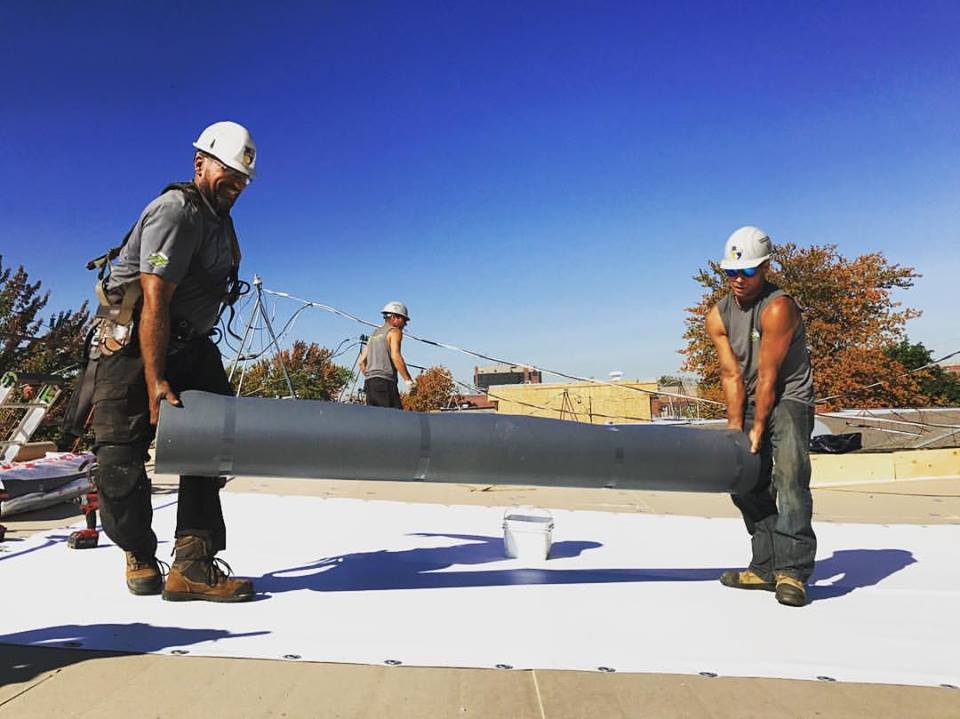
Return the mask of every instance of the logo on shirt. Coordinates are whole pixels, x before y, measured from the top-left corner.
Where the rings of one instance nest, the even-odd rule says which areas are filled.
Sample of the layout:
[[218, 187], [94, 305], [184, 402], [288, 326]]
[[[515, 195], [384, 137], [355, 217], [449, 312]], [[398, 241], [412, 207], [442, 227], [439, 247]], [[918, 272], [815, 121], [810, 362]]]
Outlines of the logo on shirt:
[[158, 251], [148, 255], [147, 261], [153, 268], [162, 268], [167, 266], [169, 262], [168, 256], [162, 252]]
[[751, 333], [751, 339], [754, 343], [755, 342], [759, 341], [761, 336], [759, 330], [758, 330], [754, 328]]

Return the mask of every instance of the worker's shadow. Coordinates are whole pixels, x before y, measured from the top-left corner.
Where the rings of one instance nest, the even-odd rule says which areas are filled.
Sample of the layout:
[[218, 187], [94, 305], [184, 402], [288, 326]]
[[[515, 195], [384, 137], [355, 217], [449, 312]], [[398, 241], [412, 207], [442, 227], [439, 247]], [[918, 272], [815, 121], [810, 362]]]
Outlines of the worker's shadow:
[[808, 601], [812, 602], [844, 596], [857, 589], [875, 585], [883, 580], [917, 561], [910, 551], [899, 549], [849, 549], [836, 551], [828, 558], [817, 562], [813, 576], [810, 578], [807, 593]]
[[[268, 634], [268, 630], [238, 633], [212, 628], [195, 629], [172, 626], [158, 626], [142, 623], [96, 623], [60, 625], [0, 635], [0, 685], [27, 681], [40, 674], [101, 656], [87, 651], [69, 651], [78, 649], [107, 651], [119, 655], [149, 653], [172, 648], [175, 654], [189, 654], [191, 650], [183, 648], [194, 644]], [[2, 646], [6, 644], [20, 646]]]
[[[716, 581], [729, 567], [707, 568], [688, 567], [670, 568], [555, 569], [545, 565], [499, 569], [458, 571], [449, 569], [456, 566], [487, 564], [505, 561], [502, 538], [477, 535], [418, 533], [411, 536], [452, 538], [465, 541], [454, 546], [419, 548], [397, 551], [362, 552], [325, 558], [310, 564], [274, 571], [254, 579], [258, 592], [273, 593], [302, 590], [321, 591], [365, 591], [432, 588], [457, 588], [536, 584], [552, 585], [645, 582], [681, 582]], [[911, 553], [903, 550], [860, 550], [841, 550], [818, 565], [817, 577], [826, 578], [842, 577], [831, 585], [811, 587], [811, 599], [824, 599], [845, 595], [857, 588], [872, 585], [915, 561]], [[584, 551], [603, 546], [596, 541], [562, 541], [552, 544], [549, 560], [577, 557]]]

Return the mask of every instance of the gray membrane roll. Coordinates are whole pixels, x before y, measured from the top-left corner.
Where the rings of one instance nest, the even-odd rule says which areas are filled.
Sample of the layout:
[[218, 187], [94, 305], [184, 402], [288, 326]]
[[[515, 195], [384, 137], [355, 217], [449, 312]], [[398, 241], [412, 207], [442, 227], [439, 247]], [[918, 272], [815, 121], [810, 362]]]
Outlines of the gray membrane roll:
[[234, 475], [303, 478], [445, 482], [739, 493], [751, 490], [758, 481], [761, 460], [750, 452], [746, 435], [740, 432], [651, 425], [595, 425], [551, 419], [496, 414], [422, 413], [321, 401], [238, 398], [188, 390], [180, 395], [182, 408], [162, 403], [156, 443], [156, 472], [205, 476]]

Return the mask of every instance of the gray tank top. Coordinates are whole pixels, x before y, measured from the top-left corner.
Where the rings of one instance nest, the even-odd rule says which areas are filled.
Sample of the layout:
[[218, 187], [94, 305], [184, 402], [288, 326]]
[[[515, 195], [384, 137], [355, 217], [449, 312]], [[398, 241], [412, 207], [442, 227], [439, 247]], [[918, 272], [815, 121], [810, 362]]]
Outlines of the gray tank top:
[[387, 334], [393, 328], [385, 323], [371, 334], [367, 346], [367, 368], [365, 374], [365, 378], [382, 378], [397, 382], [397, 372], [393, 364], [387, 342]]
[[[752, 400], [756, 390], [761, 332], [760, 318], [767, 305], [775, 298], [788, 295], [780, 288], [767, 282], [761, 294], [753, 305], [745, 309], [741, 309], [733, 294], [729, 294], [718, 302], [717, 307], [730, 341], [732, 349], [740, 364], [747, 397]], [[775, 388], [777, 401], [790, 400], [812, 405], [814, 400], [812, 372], [807, 345], [804, 320], [801, 314], [800, 323], [792, 339], [780, 369]]]

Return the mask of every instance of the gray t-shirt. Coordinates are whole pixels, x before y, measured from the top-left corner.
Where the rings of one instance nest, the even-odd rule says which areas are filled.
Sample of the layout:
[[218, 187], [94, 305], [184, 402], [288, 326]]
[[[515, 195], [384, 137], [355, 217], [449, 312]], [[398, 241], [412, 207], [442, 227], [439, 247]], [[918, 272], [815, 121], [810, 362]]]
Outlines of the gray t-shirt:
[[107, 286], [108, 291], [132, 281], [138, 281], [140, 273], [154, 274], [177, 284], [170, 306], [171, 321], [187, 320], [198, 333], [206, 333], [215, 325], [233, 265], [239, 265], [240, 253], [232, 220], [228, 215], [218, 216], [204, 198], [194, 204], [182, 190], [170, 189], [149, 203], [142, 213], [114, 265]]

